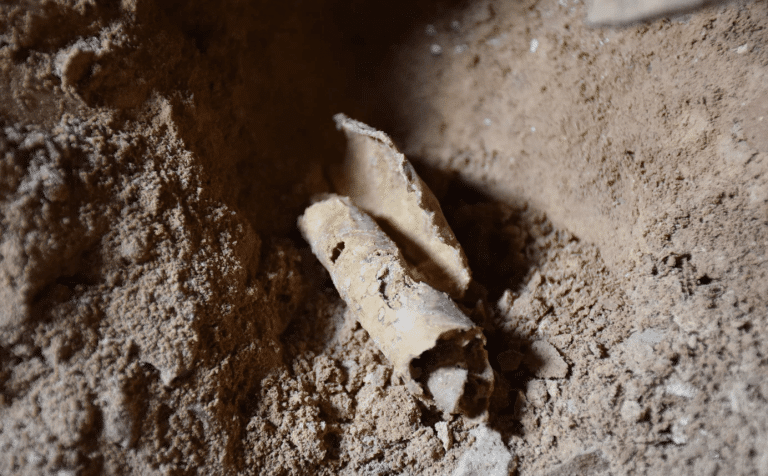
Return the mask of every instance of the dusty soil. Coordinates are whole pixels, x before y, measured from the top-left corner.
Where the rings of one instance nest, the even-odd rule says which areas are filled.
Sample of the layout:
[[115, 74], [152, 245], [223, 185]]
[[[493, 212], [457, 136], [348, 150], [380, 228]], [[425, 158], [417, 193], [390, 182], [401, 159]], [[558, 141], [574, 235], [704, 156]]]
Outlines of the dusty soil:
[[368, 2], [187, 2], [59, 0], [0, 4], [0, 474], [292, 474], [427, 475], [468, 474], [460, 462], [482, 433], [458, 416], [448, 422], [413, 399], [350, 313], [296, 229], [295, 221], [314, 193], [328, 191], [327, 168], [343, 158], [344, 140], [330, 117], [341, 111], [390, 133], [435, 193], [470, 261], [476, 283], [461, 304], [484, 329], [497, 381], [488, 424], [512, 453], [518, 474], [768, 474], [768, 107], [767, 2], [736, 2], [680, 17], [619, 29], [589, 29], [582, 1]]

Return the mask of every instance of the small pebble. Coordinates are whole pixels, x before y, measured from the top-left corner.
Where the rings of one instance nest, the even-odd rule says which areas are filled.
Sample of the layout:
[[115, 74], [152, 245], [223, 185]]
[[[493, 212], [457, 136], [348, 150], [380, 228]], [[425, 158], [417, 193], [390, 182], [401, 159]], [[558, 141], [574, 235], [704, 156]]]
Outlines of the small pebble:
[[563, 378], [567, 375], [568, 369], [568, 365], [555, 348], [555, 347], [545, 341], [536, 341], [531, 344], [530, 352], [525, 357], [526, 366], [533, 371], [536, 377], [546, 379], [556, 379]]

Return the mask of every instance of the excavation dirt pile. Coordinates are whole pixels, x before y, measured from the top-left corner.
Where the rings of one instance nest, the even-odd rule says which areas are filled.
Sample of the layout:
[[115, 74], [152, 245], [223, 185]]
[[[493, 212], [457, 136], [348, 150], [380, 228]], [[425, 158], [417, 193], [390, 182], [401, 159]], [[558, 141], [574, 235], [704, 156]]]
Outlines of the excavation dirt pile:
[[[317, 475], [748, 474], [768, 475], [768, 101], [768, 12], [765, 2], [735, 2], [623, 29], [589, 28], [581, 0], [441, 2], [188, 2], [59, 0], [0, 4], [0, 475], [167, 474]], [[339, 111], [387, 133], [429, 187], [466, 258], [457, 254], [444, 287], [476, 342], [484, 341], [493, 382], [485, 423], [420, 400], [346, 303], [295, 224], [316, 195], [338, 191], [335, 172], [344, 170], [347, 138], [332, 119]], [[400, 247], [420, 278], [437, 277], [417, 248]], [[469, 397], [446, 391], [445, 408]]]

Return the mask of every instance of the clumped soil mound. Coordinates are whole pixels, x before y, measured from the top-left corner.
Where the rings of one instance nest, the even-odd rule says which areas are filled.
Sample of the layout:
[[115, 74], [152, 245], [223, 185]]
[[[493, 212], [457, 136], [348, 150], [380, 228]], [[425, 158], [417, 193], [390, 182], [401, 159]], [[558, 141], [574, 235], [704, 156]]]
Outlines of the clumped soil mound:
[[[187, 2], [59, 0], [0, 4], [0, 474], [271, 474], [428, 475], [467, 474], [464, 456], [485, 440], [512, 453], [518, 474], [768, 474], [768, 68], [768, 9], [765, 2], [734, 2], [689, 15], [618, 29], [589, 29], [579, 0], [439, 2]], [[484, 328], [496, 380], [488, 425], [499, 438], [457, 416], [448, 422], [413, 399], [343, 303], [296, 228], [296, 219], [314, 193], [329, 191], [328, 169], [344, 157], [344, 138], [330, 118], [339, 111], [390, 133], [435, 193], [473, 268], [475, 283], [460, 305]]]

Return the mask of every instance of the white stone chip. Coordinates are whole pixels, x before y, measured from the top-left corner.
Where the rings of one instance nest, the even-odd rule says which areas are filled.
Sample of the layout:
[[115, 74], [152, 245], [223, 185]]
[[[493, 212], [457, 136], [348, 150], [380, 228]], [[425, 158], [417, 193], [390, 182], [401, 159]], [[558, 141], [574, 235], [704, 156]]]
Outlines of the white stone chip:
[[467, 380], [468, 370], [457, 367], [445, 367], [436, 370], [430, 375], [427, 384], [430, 392], [438, 407], [439, 408], [449, 413], [458, 413], [460, 400], [464, 392], [464, 383]]
[[695, 387], [691, 385], [686, 383], [676, 382], [672, 382], [667, 385], [665, 389], [666, 393], [672, 395], [690, 399], [695, 397], [698, 391]]
[[629, 423], [635, 423], [641, 419], [643, 415], [643, 409], [637, 401], [630, 400], [626, 400], [622, 405], [620, 413], [623, 420]]
[[451, 476], [508, 476], [514, 471], [516, 466], [513, 453], [504, 445], [500, 434], [484, 425], [471, 429], [470, 434], [475, 440], [471, 447], [462, 455], [456, 468]]
[[443, 447], [447, 452], [452, 446], [453, 440], [452, 435], [448, 427], [448, 422], [444, 421], [439, 421], [441, 422], [436, 423], [434, 427], [437, 435], [443, 445]]

